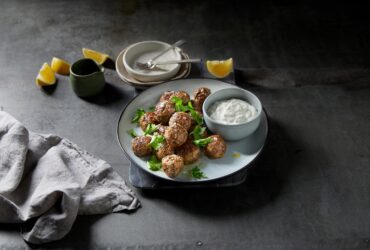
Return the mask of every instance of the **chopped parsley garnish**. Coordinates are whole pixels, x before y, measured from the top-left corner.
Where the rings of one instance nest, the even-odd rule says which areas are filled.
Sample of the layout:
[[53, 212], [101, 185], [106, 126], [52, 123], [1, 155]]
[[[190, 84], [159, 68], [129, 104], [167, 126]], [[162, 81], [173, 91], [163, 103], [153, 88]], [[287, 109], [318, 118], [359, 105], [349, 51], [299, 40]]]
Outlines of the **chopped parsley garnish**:
[[198, 125], [203, 125], [203, 118], [201, 114], [197, 111], [193, 109], [190, 109], [190, 114], [191, 116], [195, 121]]
[[161, 146], [165, 140], [165, 139], [163, 135], [153, 135], [151, 140], [149, 144], [153, 149], [158, 150]]
[[131, 129], [126, 132], [131, 135], [131, 137], [135, 138], [136, 137], [138, 136], [134, 130], [135, 129]]
[[191, 117], [195, 120], [198, 125], [203, 125], [203, 118], [198, 111], [195, 110], [191, 102], [190, 103], [189, 101], [188, 106], [190, 113]]
[[199, 147], [204, 147], [208, 144], [212, 142], [212, 137], [207, 137], [209, 138], [202, 139], [198, 139], [193, 141], [193, 143]]
[[171, 101], [175, 104], [175, 108], [176, 112], [185, 112], [189, 111], [189, 107], [185, 105], [184, 107], [183, 102], [181, 98], [175, 96], [171, 98]]
[[206, 127], [203, 127], [199, 125], [196, 125], [192, 132], [189, 134], [193, 136], [194, 140], [198, 140], [203, 138], [204, 136], [205, 130], [206, 132]]
[[191, 116], [196, 122], [199, 125], [203, 125], [203, 119], [202, 115], [199, 112], [195, 110], [191, 102], [189, 101], [187, 105], [184, 105], [181, 98], [175, 96], [171, 98], [171, 101], [175, 104], [175, 108], [176, 112], [182, 111], [183, 112], [187, 112], [189, 111]]
[[155, 155], [152, 155], [147, 163], [148, 168], [153, 171], [157, 171], [161, 169], [162, 165], [160, 159], [159, 161]]
[[189, 110], [194, 110], [194, 108], [191, 101], [190, 102], [189, 100], [188, 105]]
[[132, 120], [130, 121], [133, 123], [138, 123], [141, 117], [145, 114], [145, 110], [141, 108], [137, 110]]
[[192, 177], [196, 179], [200, 179], [207, 178], [207, 176], [202, 172], [198, 166], [197, 166], [193, 168], [192, 168], [190, 172]]
[[157, 131], [158, 130], [158, 126], [154, 124], [149, 124], [149, 126], [148, 124], [144, 133], [144, 135], [150, 135]]

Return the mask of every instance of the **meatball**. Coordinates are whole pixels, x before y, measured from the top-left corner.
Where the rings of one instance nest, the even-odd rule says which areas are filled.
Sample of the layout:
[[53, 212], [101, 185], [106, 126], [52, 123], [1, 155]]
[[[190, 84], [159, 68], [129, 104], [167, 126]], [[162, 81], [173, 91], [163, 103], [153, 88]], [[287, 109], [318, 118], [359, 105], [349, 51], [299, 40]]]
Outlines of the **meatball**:
[[157, 158], [160, 160], [166, 156], [169, 155], [174, 154], [174, 149], [171, 144], [169, 144], [165, 142], [164, 142], [155, 153]]
[[175, 91], [165, 91], [161, 96], [159, 101], [161, 102], [170, 100], [173, 95], [174, 95]]
[[151, 137], [149, 136], [141, 136], [134, 138], [132, 141], [132, 149], [135, 154], [136, 155], [140, 157], [146, 156], [151, 154], [152, 152], [152, 148], [149, 144], [151, 140]]
[[202, 112], [202, 107], [205, 100], [211, 93], [210, 89], [202, 87], [202, 88], [197, 89], [194, 93], [194, 108], [199, 111]]
[[219, 135], [213, 135], [208, 138], [212, 138], [212, 142], [208, 143], [204, 149], [204, 152], [207, 157], [210, 158], [214, 159], [221, 158], [223, 157], [226, 151], [226, 144], [223, 138]]
[[201, 152], [199, 148], [193, 144], [193, 141], [188, 139], [183, 145], [177, 148], [176, 149], [176, 155], [178, 155], [182, 157], [185, 165], [194, 163], [195, 162], [200, 159], [201, 153]]
[[185, 105], [186, 103], [187, 105], [190, 100], [190, 97], [188, 93], [184, 91], [176, 91], [171, 97], [171, 98], [173, 97], [177, 97], [181, 99], [183, 104]]
[[158, 124], [159, 122], [155, 113], [153, 112], [147, 112], [140, 118], [139, 122], [140, 126], [143, 131], [145, 131], [148, 125], [151, 124]]
[[157, 133], [160, 135], [164, 135], [165, 131], [165, 130], [169, 127], [164, 125], [158, 124], [157, 127]]
[[173, 113], [175, 113], [175, 108], [174, 103], [173, 103], [170, 101], [165, 101], [158, 103], [155, 108], [155, 113], [159, 122], [164, 125], [168, 123], [169, 120]]
[[162, 168], [165, 173], [170, 177], [173, 178], [180, 174], [184, 167], [184, 162], [182, 157], [174, 154], [166, 156], [162, 159]]
[[192, 124], [192, 120], [191, 116], [187, 113], [183, 112], [175, 112], [171, 117], [169, 121], [169, 126], [175, 126], [175, 124], [177, 124], [183, 126], [187, 131], [191, 128]]
[[167, 142], [173, 146], [174, 147], [178, 147], [185, 143], [188, 137], [188, 133], [186, 129], [183, 127], [176, 124], [175, 126], [169, 127], [165, 130], [164, 136]]

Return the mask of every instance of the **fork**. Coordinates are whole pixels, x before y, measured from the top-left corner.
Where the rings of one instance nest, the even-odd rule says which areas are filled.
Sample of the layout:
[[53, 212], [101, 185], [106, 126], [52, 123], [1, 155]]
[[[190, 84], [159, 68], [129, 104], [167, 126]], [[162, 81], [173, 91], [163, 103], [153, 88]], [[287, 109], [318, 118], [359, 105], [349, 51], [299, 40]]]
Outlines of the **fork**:
[[[146, 62], [148, 69], [149, 68], [153, 62], [155, 60], [164, 54], [168, 51], [181, 45], [186, 42], [184, 39], [181, 39], [179, 40], [173, 44], [169, 46], [169, 47], [162, 51], [157, 55]], [[138, 64], [139, 64], [139, 62], [135, 63]], [[140, 63], [141, 65], [144, 63]]]
[[159, 65], [177, 64], [188, 63], [197, 63], [202, 61], [202, 59], [185, 59], [181, 60], [173, 60], [162, 62], [158, 62], [152, 63], [154, 62], [148, 63], [150, 62], [146, 63], [136, 62], [136, 65], [141, 69], [146, 69], [151, 70], [156, 68], [158, 64]]

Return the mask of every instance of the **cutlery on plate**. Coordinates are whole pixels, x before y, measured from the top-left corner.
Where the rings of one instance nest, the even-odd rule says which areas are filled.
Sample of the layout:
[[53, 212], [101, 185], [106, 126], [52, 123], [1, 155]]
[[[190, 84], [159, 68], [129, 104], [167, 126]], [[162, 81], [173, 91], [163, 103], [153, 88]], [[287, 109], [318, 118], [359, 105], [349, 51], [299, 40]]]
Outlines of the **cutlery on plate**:
[[162, 62], [157, 62], [153, 63], [153, 62], [148, 65], [148, 63], [144, 63], [136, 62], [136, 65], [141, 69], [148, 69], [150, 70], [159, 68], [156, 66], [161, 65], [175, 64], [188, 63], [197, 63], [202, 61], [202, 59], [184, 59], [182, 60], [173, 60]]
[[145, 63], [136, 62], [137, 66], [139, 64], [143, 65], [141, 64], [146, 64], [148, 69], [149, 68], [150, 68], [154, 60], [155, 60], [164, 54], [168, 51], [176, 47], [181, 45], [186, 42], [184, 39], [182, 39], [178, 41], [171, 45], [167, 48], [151, 59], [149, 60]]

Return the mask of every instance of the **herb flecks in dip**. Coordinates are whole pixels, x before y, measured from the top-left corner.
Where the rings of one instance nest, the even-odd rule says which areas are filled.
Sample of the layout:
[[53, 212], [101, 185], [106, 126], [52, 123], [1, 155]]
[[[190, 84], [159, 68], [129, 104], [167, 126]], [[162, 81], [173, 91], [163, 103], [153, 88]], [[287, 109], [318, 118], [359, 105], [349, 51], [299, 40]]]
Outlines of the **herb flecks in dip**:
[[229, 100], [224, 100], [216, 102], [208, 109], [208, 113], [211, 118], [221, 123], [226, 124], [238, 124], [243, 123], [249, 121], [255, 117], [257, 113], [256, 108], [247, 102], [239, 99], [227, 99]]

